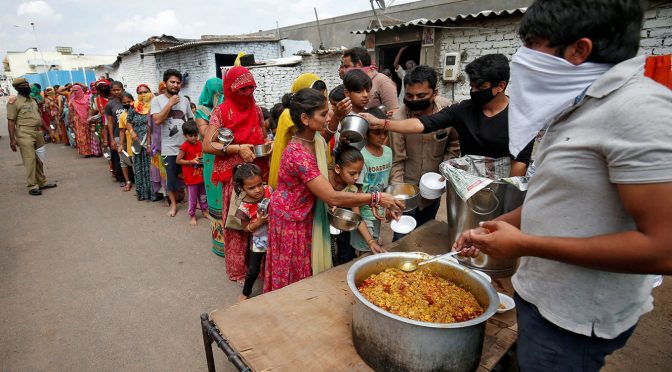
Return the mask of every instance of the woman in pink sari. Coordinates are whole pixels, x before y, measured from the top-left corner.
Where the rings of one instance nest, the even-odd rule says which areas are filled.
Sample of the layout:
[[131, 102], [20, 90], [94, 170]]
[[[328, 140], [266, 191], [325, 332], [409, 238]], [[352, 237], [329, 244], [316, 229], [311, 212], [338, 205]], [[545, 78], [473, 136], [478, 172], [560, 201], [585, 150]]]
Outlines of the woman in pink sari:
[[71, 93], [69, 105], [69, 115], [72, 125], [75, 129], [75, 138], [77, 145], [78, 154], [83, 156], [90, 157], [95, 155], [92, 149], [92, 135], [89, 122], [88, 121], [90, 102], [89, 98], [84, 92], [81, 86], [74, 84], [71, 89]]

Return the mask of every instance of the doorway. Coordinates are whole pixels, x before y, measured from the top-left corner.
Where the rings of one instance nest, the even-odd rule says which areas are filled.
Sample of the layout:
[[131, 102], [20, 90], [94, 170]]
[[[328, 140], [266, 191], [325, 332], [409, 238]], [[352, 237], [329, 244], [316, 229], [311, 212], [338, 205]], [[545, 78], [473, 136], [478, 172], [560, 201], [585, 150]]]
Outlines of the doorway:
[[215, 54], [216, 70], [216, 76], [221, 79], [222, 77], [221, 67], [226, 67], [233, 66], [236, 59], [237, 58], [237, 54]]
[[401, 88], [403, 83], [394, 71], [394, 61], [402, 46], [406, 46], [407, 47], [400, 56], [399, 64], [405, 69], [405, 63], [410, 60], [412, 60], [418, 64], [419, 64], [421, 53], [421, 44], [419, 41], [408, 44], [399, 44], [380, 46], [378, 56], [379, 63], [378, 67], [379, 67], [378, 71], [381, 72], [385, 69], [389, 69], [392, 73], [392, 78], [397, 86], [397, 94], [401, 93]]

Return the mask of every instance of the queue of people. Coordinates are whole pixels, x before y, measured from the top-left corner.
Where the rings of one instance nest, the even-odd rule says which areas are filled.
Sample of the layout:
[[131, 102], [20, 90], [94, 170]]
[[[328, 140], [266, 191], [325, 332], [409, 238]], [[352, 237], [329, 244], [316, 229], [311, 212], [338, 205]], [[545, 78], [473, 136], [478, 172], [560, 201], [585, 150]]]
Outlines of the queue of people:
[[[404, 79], [400, 104], [395, 84], [372, 64], [369, 54], [363, 47], [345, 50], [338, 73], [344, 83], [331, 89], [315, 74], [300, 75], [280, 103], [267, 110], [257, 106], [253, 95], [257, 84], [249, 70], [238, 65], [207, 81], [196, 105], [179, 94], [183, 76], [177, 70], [166, 70], [156, 96], [146, 84], [135, 87], [136, 99], [124, 92], [123, 83], [101, 80], [89, 88], [81, 85], [47, 90], [42, 119], [40, 101], [25, 80], [14, 80], [19, 96], [8, 111], [12, 149], [21, 148], [31, 195], [56, 185], [48, 184], [34, 150], [43, 145], [42, 128], [57, 142], [72, 128], [80, 156], [100, 156], [109, 149], [109, 170], [126, 192], [135, 185], [138, 200], [161, 200], [158, 190], [164, 188], [173, 218], [187, 186], [190, 224], [196, 224], [196, 208], [211, 221], [212, 250], [224, 258], [228, 279], [243, 285], [241, 301], [249, 297], [257, 277], [263, 277], [265, 292], [276, 290], [346, 262], [365, 252], [382, 253], [381, 224], [399, 218], [403, 204], [384, 191], [387, 184], [416, 183], [425, 172], [436, 171], [443, 160], [466, 155], [511, 159], [511, 176], [531, 176], [524, 206], [463, 234], [452, 248], [470, 257], [481, 251], [496, 258], [523, 258], [513, 281], [518, 311], [520, 364], [523, 369], [573, 369], [588, 366], [594, 371], [604, 364], [604, 357], [625, 343], [641, 315], [652, 309], [650, 273], [672, 273], [669, 250], [672, 237], [667, 226], [672, 208], [670, 180], [672, 93], [641, 74], [645, 58], [636, 56], [643, 12], [640, 2], [604, 0], [605, 9], [576, 2], [537, 0], [525, 13], [519, 31], [524, 44], [513, 57], [513, 75], [507, 57], [498, 53], [481, 56], [465, 66], [471, 88], [470, 99], [455, 103], [438, 95], [436, 71], [432, 67], [394, 60], [395, 72]], [[350, 209], [364, 218], [356, 230], [332, 237], [328, 220], [329, 211], [337, 207]], [[364, 143], [349, 143], [340, 137], [339, 121], [349, 114], [361, 115], [369, 124]], [[420, 225], [435, 218], [440, 202], [424, 199], [412, 214]], [[273, 143], [271, 154], [255, 154], [254, 146]], [[59, 130], [61, 114], [58, 107], [68, 108], [65, 131]], [[65, 96], [63, 106], [53, 93]]]

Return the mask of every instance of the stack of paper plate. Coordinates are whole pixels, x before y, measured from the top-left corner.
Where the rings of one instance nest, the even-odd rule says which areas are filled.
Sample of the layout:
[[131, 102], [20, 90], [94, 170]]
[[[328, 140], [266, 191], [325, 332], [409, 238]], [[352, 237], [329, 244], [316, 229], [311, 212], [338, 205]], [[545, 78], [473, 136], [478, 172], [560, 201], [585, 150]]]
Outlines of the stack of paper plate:
[[429, 172], [429, 173], [424, 174], [421, 178], [419, 186], [421, 196], [426, 199], [431, 200], [440, 198], [445, 188], [446, 183], [444, 178], [438, 173]]

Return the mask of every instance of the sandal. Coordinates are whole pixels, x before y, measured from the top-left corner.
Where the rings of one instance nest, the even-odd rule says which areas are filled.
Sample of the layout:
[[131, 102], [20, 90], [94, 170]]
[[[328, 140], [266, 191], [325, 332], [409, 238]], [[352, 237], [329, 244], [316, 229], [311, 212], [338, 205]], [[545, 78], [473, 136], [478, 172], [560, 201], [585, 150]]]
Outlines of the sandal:
[[129, 181], [130, 182], [126, 182], [125, 186], [123, 187], [123, 191], [126, 192], [130, 191], [132, 187], [132, 183]]

